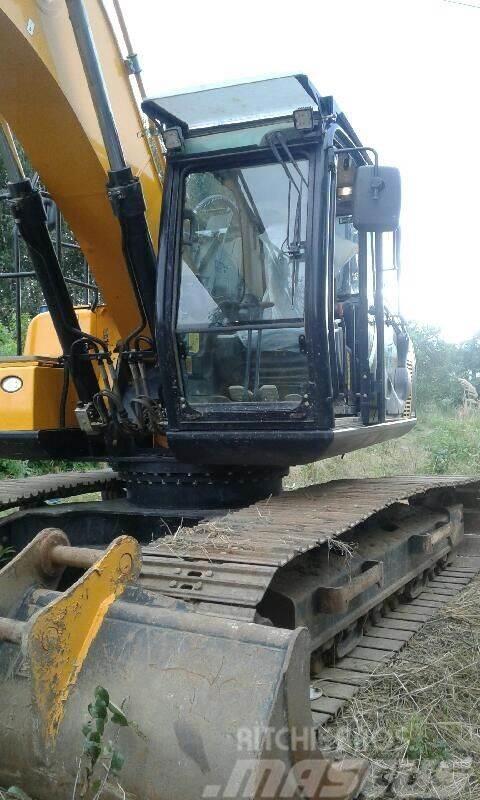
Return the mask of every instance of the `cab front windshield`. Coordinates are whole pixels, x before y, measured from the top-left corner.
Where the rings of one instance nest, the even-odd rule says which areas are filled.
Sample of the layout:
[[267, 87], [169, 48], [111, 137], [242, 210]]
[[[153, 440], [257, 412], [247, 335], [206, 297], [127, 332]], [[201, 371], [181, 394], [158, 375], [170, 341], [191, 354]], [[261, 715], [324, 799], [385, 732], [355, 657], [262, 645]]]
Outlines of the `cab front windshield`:
[[254, 402], [297, 405], [306, 391], [307, 376], [304, 331], [305, 267], [308, 179], [308, 161], [304, 158], [289, 165], [281, 162], [211, 171], [191, 171], [185, 178], [179, 275], [180, 285], [177, 324], [177, 336], [184, 395], [191, 405], [245, 403]]

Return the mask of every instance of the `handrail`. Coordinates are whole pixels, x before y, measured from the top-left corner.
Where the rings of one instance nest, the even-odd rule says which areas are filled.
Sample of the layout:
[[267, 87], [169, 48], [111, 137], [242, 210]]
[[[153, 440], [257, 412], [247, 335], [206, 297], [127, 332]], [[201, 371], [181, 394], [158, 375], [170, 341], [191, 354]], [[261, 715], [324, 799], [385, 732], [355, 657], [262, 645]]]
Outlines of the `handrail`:
[[[0, 280], [11, 280], [15, 282], [15, 330], [16, 352], [17, 356], [23, 355], [22, 299], [22, 281], [26, 279], [36, 279], [36, 271], [21, 271], [21, 262], [22, 258], [20, 242], [21, 238], [16, 227], [13, 227], [13, 253], [14, 271], [0, 272]], [[99, 302], [100, 289], [90, 281], [90, 273], [88, 262], [84, 258], [85, 280], [64, 276], [65, 283], [85, 290], [83, 305], [95, 308]], [[80, 251], [80, 247], [77, 243], [67, 241], [61, 237], [62, 223], [63, 219], [60, 210], [55, 205], [55, 228], [56, 236], [51, 238], [55, 245], [60, 264], [63, 264], [63, 253], [64, 249]], [[8, 194], [0, 192], [0, 200], [8, 200]], [[49, 198], [48, 193], [42, 193], [43, 197]]]

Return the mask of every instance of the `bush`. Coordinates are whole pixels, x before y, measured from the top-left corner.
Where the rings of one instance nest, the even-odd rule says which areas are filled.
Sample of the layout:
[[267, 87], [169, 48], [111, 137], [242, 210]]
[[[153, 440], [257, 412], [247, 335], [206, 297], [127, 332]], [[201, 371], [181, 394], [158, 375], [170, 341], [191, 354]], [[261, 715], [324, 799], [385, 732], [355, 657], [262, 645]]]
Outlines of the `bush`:
[[473, 413], [463, 418], [456, 414], [448, 414], [426, 409], [423, 414], [427, 427], [422, 438], [427, 453], [426, 468], [430, 474], [478, 474], [480, 470], [480, 413]]
[[0, 321], [0, 353], [4, 356], [16, 355], [17, 351], [16, 346], [15, 334], [13, 328], [13, 320], [12, 324], [7, 326]]

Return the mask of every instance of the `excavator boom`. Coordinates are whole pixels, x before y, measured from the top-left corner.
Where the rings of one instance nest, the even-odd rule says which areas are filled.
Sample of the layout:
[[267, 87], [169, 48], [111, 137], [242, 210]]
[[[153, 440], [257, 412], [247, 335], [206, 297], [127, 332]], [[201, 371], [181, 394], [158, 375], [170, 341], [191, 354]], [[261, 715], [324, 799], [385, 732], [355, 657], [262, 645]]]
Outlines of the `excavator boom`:
[[[0, 7], [0, 48], [3, 78], [0, 84], [0, 111], [24, 149], [27, 156], [70, 226], [84, 253], [121, 336], [127, 335], [138, 323], [139, 313], [124, 257], [118, 223], [114, 216], [105, 191], [107, 179], [108, 159], [66, 6], [63, 0], [2, 0]], [[88, 0], [87, 8], [112, 107], [120, 128], [123, 149], [128, 163], [141, 183], [147, 207], [147, 218], [152, 241], [157, 243], [162, 189], [161, 177], [154, 158], [130, 80], [110, 22], [102, 3], [97, 0]]]

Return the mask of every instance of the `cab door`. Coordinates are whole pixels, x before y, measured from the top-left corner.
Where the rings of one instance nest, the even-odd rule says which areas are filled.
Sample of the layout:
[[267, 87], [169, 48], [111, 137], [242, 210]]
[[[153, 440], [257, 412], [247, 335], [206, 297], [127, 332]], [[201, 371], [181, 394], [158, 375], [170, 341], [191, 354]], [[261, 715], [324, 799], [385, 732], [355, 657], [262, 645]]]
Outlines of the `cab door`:
[[[353, 154], [340, 147], [337, 157], [335, 173], [336, 181], [334, 212], [331, 217], [330, 253], [330, 271], [333, 294], [331, 301], [330, 329], [331, 367], [333, 377], [335, 416], [359, 415], [364, 425], [402, 416], [411, 391], [411, 382], [406, 361], [410, 347], [408, 336], [398, 310], [398, 230], [388, 230], [389, 222], [376, 221], [372, 213], [368, 225], [357, 225], [354, 214], [354, 198], [357, 170], [371, 168], [359, 161], [363, 148], [348, 148]], [[376, 166], [370, 179], [373, 186], [377, 185]]]

